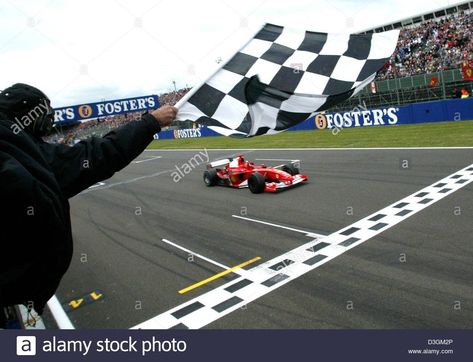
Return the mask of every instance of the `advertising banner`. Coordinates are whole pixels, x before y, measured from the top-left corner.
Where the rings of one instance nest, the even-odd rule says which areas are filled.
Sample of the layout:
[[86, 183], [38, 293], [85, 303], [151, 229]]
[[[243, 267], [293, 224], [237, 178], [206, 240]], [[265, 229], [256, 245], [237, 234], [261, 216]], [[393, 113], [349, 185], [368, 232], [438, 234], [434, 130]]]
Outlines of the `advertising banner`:
[[84, 104], [65, 107], [55, 109], [55, 123], [59, 124], [63, 124], [88, 121], [89, 120], [98, 118], [123, 114], [134, 112], [143, 112], [150, 109], [155, 109], [160, 106], [157, 94], [139, 97], [115, 100]]
[[473, 120], [473, 99], [452, 99], [447, 100], [417, 103], [394, 107], [376, 108], [368, 108], [361, 106], [357, 107], [352, 110], [344, 112], [334, 112], [320, 113], [293, 127], [289, 130], [316, 130], [359, 127], [388, 126], [393, 125], [439, 122], [469, 120]]
[[[374, 108], [369, 109], [362, 106], [357, 107], [352, 110], [344, 112], [334, 112], [320, 113], [295, 126], [288, 129], [288, 131], [311, 130], [322, 130], [326, 129], [331, 130], [345, 128], [388, 126], [408, 124], [470, 120], [473, 120], [473, 98], [468, 99], [455, 99], [417, 103], [396, 107]], [[172, 139], [195, 138], [214, 136], [219, 136], [221, 135], [204, 126], [200, 128], [163, 131], [159, 135], [155, 135], [155, 139]]]

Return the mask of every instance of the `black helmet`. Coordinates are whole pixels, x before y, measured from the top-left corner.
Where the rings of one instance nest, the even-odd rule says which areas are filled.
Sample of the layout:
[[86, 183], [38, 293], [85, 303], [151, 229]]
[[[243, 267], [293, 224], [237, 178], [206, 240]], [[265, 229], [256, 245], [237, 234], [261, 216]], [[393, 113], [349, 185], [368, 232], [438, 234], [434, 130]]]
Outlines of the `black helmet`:
[[0, 93], [0, 112], [8, 116], [17, 126], [17, 130], [26, 129], [35, 136], [40, 137], [44, 136], [50, 133], [52, 129], [54, 121], [54, 111], [51, 106], [49, 98], [43, 92], [36, 88], [26, 84], [17, 83], [12, 86], [5, 89]]

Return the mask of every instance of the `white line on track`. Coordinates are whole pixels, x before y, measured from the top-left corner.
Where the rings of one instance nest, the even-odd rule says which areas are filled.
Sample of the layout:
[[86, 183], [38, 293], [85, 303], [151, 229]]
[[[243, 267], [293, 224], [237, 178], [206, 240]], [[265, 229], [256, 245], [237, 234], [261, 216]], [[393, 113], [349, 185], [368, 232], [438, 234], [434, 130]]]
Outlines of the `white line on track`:
[[[275, 151], [358, 151], [381, 150], [464, 150], [473, 149], [473, 147], [384, 147], [376, 148], [372, 147], [360, 148], [332, 148], [239, 148], [214, 148], [207, 148], [207, 151]], [[190, 152], [200, 151], [203, 149], [146, 149], [145, 152]]]
[[[231, 268], [227, 266], [220, 263], [195, 252], [179, 245], [166, 239], [162, 239], [162, 243], [163, 242], [183, 251], [193, 255], [194, 256], [207, 262], [217, 266], [223, 269], [229, 269]], [[243, 273], [237, 272], [239, 271], [234, 271], [234, 273], [241, 275]]]
[[250, 218], [237, 215], [232, 215], [232, 217], [256, 223], [258, 223], [279, 228], [304, 234], [307, 236], [315, 238], [322, 238], [326, 236], [326, 235], [319, 234], [303, 230], [285, 226], [273, 223], [255, 219]]
[[291, 162], [296, 161], [298, 160], [288, 159], [278, 159], [262, 158], [258, 158], [254, 160], [257, 161], [286, 161]]
[[323, 241], [313, 240], [273, 259], [246, 271], [244, 276], [227, 283], [175, 307], [133, 327], [133, 329], [163, 329], [178, 328], [199, 329], [246, 305], [313, 270], [396, 225], [473, 182], [473, 164], [472, 164], [348, 226], [325, 237]]
[[55, 294], [49, 301], [48, 300], [47, 304], [60, 330], [61, 329], [75, 329], [74, 325], [73, 325], [58, 299]]
[[88, 189], [93, 189], [99, 187], [105, 186], [107, 184], [104, 182], [99, 182], [89, 187]]
[[99, 185], [93, 188], [90, 188], [79, 193], [79, 195], [86, 194], [93, 191], [106, 189], [111, 188], [115, 186], [127, 184], [142, 180], [143, 179], [154, 177], [174, 171], [175, 170], [163, 170], [165, 171], [161, 171], [148, 175], [146, 175], [127, 180], [113, 183], [102, 186]]
[[145, 162], [154, 160], [159, 159], [163, 158], [161, 157], [163, 156], [155, 156], [147, 159], [135, 161], [132, 162], [135, 164], [137, 164]]

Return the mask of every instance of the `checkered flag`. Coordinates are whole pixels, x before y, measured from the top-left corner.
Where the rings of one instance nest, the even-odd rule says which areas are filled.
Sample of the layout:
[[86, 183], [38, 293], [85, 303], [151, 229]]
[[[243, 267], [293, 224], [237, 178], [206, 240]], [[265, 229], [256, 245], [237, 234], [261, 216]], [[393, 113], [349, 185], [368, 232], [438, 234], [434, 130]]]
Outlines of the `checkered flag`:
[[373, 81], [377, 71], [383, 67], [390, 58], [397, 43], [399, 31], [359, 35], [331, 34], [297, 30], [271, 24], [266, 24], [248, 43], [204, 83], [192, 90], [179, 106], [177, 121], [191, 120], [199, 124], [207, 126], [217, 132], [227, 136], [247, 137], [281, 132], [305, 120], [315, 113], [323, 111], [351, 97]]

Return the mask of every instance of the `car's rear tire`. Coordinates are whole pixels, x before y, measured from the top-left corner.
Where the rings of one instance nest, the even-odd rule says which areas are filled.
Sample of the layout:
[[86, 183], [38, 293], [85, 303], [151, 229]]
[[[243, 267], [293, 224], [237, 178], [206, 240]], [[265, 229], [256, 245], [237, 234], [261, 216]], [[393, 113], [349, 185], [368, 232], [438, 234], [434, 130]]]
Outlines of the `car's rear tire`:
[[265, 178], [262, 174], [258, 173], [253, 173], [248, 179], [248, 186], [251, 192], [255, 194], [261, 193], [264, 192], [265, 186]]
[[293, 176], [299, 174], [300, 172], [298, 168], [293, 164], [286, 164], [281, 168], [282, 170], [283, 171], [288, 173]]
[[215, 169], [212, 169], [204, 171], [203, 178], [205, 184], [209, 187], [217, 185], [218, 181], [218, 177], [217, 172]]

